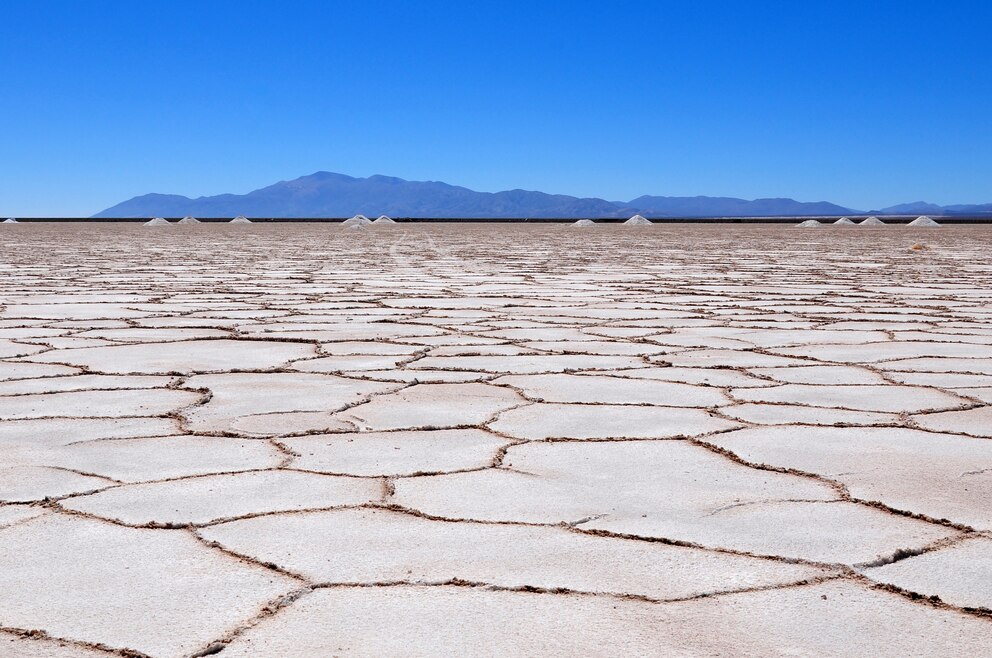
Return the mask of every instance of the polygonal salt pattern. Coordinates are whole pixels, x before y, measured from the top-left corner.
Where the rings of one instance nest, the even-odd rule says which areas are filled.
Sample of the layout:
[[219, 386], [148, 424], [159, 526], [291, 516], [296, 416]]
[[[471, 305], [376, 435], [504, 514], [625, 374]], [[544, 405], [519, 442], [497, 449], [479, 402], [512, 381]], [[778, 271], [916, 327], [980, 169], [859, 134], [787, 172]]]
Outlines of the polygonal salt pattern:
[[328, 231], [324, 224], [256, 224], [245, 228], [207, 223], [188, 231], [150, 231], [140, 226], [26, 223], [0, 246], [0, 656], [82, 658], [111, 654], [167, 656], [491, 654], [770, 655], [983, 655], [992, 641], [988, 594], [992, 495], [992, 269], [992, 234], [986, 228], [951, 226], [927, 237], [927, 250], [909, 250], [904, 232], [812, 231], [745, 225], [664, 225], [638, 232], [600, 222], [592, 232], [555, 225], [398, 224], [388, 231]]

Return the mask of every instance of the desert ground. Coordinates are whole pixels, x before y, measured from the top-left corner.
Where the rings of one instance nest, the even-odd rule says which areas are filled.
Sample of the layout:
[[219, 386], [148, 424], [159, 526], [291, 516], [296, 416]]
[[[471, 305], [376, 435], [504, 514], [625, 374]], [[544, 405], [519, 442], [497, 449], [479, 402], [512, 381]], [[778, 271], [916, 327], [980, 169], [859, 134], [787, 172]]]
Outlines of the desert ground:
[[798, 229], [773, 226], [396, 225], [350, 230], [327, 224], [170, 226], [22, 224], [0, 227], [0, 657], [24, 658], [460, 655], [831, 656], [989, 655], [992, 636], [992, 227]]

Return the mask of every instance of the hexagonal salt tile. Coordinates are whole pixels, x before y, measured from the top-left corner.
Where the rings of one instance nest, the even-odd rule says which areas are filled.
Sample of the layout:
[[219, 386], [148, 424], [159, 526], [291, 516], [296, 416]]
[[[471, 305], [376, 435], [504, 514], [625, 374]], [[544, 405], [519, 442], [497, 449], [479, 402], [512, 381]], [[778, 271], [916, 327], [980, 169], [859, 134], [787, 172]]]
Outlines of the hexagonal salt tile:
[[895, 412], [916, 412], [932, 409], [945, 409], [963, 406], [967, 401], [955, 395], [930, 388], [889, 385], [855, 385], [845, 386], [823, 385], [784, 384], [780, 386], [756, 389], [734, 389], [730, 394], [740, 401], [796, 404], [817, 407], [833, 407], [864, 411]]
[[223, 652], [235, 658], [263, 655], [318, 655], [339, 651], [358, 656], [464, 655], [777, 655], [787, 651], [796, 655], [845, 656], [862, 654], [890, 658], [908, 655], [981, 655], [992, 640], [992, 627], [984, 620], [911, 602], [899, 596], [842, 580], [817, 585], [743, 593], [661, 605], [606, 597], [487, 590], [473, 587], [346, 587], [317, 590], [235, 639]]
[[151, 524], [202, 524], [218, 520], [265, 513], [355, 505], [378, 500], [383, 492], [381, 483], [375, 479], [343, 477], [286, 471], [260, 471], [226, 475], [213, 475], [145, 484], [126, 485], [91, 495], [72, 498], [61, 502], [63, 507], [134, 525]]
[[124, 528], [103, 522], [60, 515], [48, 515], [0, 531], [0, 618], [7, 627], [44, 630], [48, 635], [170, 658], [187, 656], [256, 616], [266, 603], [297, 588], [298, 582], [271, 571], [242, 562], [206, 547], [188, 533]]
[[136, 439], [118, 439], [78, 443], [50, 453], [47, 458], [47, 464], [101, 475], [123, 481], [157, 480], [207, 474], [277, 467], [284, 457], [270, 442], [259, 440], [213, 437], [178, 436]]
[[279, 440], [299, 455], [291, 463], [296, 468], [332, 473], [367, 476], [406, 475], [452, 471], [488, 466], [499, 449], [507, 444], [506, 440], [490, 433], [475, 429], [457, 429], [453, 430], [376, 432], [311, 435]]
[[914, 416], [913, 420], [919, 427], [939, 432], [954, 432], [983, 437], [992, 438], [992, 407], [980, 407], [963, 411], [952, 411], [923, 415]]
[[240, 554], [273, 563], [318, 583], [443, 582], [455, 578], [507, 587], [531, 587], [638, 595], [661, 600], [682, 598], [800, 581], [831, 573], [817, 568], [637, 540], [598, 537], [557, 528], [513, 525], [433, 521], [406, 514], [377, 509], [346, 509], [333, 511], [261, 517], [212, 526], [199, 531], [202, 536]]
[[162, 415], [195, 403], [202, 398], [201, 394], [189, 391], [159, 388], [142, 390], [84, 391], [8, 396], [0, 397], [0, 420], [10, 420], [61, 417], [129, 417]]
[[730, 451], [747, 461], [816, 473], [844, 483], [856, 498], [879, 501], [894, 508], [961, 523], [984, 529], [992, 529], [992, 441], [899, 428], [800, 428], [778, 427], [748, 429], [706, 438], [708, 442]]
[[[208, 403], [183, 412], [187, 426], [196, 432], [229, 431], [279, 434], [328, 427], [326, 418], [315, 428], [312, 419], [290, 415], [300, 412], [318, 412], [328, 415], [349, 405], [355, 404], [374, 394], [380, 394], [400, 388], [395, 384], [372, 382], [315, 373], [231, 373], [190, 377], [184, 385], [189, 388], [207, 389], [213, 394]], [[280, 414], [278, 418], [259, 417], [267, 414]]]
[[365, 431], [404, 429], [436, 429], [477, 425], [484, 423], [497, 413], [526, 402], [516, 393], [508, 389], [479, 383], [461, 384], [418, 384], [390, 394], [381, 395], [366, 403], [336, 414], [335, 418], [350, 424], [354, 430]]
[[964, 540], [952, 546], [929, 552], [875, 568], [867, 569], [863, 571], [869, 578], [926, 596], [939, 596], [942, 601], [960, 607], [982, 608], [992, 611], [992, 539], [980, 536]]
[[493, 380], [493, 384], [504, 384], [520, 390], [529, 398], [540, 401], [618, 404], [645, 404], [682, 407], [709, 407], [727, 404], [730, 400], [717, 389], [679, 383], [621, 378], [603, 375], [584, 375], [550, 374], [526, 376], [506, 376]]
[[711, 415], [706, 410], [669, 407], [613, 405], [553, 404], [538, 403], [503, 412], [496, 421], [489, 424], [491, 430], [517, 438], [535, 440], [554, 438], [571, 439], [603, 439], [616, 438], [639, 439], [657, 439], [696, 436], [739, 427], [736, 423]]
[[268, 369], [281, 366], [291, 361], [317, 355], [313, 344], [278, 341], [221, 339], [181, 341], [165, 343], [147, 343], [62, 350], [30, 357], [33, 362], [50, 362], [88, 367], [93, 371], [114, 374], [143, 373], [157, 374]]
[[902, 548], [919, 547], [955, 533], [942, 527], [891, 515], [868, 507], [837, 501], [833, 489], [815, 480], [748, 468], [695, 446], [677, 440], [592, 443], [534, 443], [508, 448], [503, 469], [397, 480], [394, 500], [403, 506], [447, 518], [548, 523], [579, 522], [580, 527], [648, 537], [659, 537], [763, 554], [851, 564], [873, 560]]

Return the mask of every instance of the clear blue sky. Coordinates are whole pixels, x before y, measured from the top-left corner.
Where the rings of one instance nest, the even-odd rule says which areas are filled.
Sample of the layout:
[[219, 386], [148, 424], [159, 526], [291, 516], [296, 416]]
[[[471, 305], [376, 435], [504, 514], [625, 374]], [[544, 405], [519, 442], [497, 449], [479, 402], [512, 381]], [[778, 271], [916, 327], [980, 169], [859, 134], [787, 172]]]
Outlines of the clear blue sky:
[[358, 1], [268, 2], [203, 0], [192, 2], [2, 0], [0, 9], [0, 215], [88, 215], [132, 196], [154, 191], [195, 196], [252, 189], [322, 169], [360, 176], [379, 173], [417, 180], [441, 180], [488, 192], [519, 187], [623, 201], [645, 193], [668, 195], [789, 196], [803, 200], [825, 200], [864, 209], [917, 200], [945, 203], [992, 202], [992, 2], [984, 1], [847, 0], [631, 1]]

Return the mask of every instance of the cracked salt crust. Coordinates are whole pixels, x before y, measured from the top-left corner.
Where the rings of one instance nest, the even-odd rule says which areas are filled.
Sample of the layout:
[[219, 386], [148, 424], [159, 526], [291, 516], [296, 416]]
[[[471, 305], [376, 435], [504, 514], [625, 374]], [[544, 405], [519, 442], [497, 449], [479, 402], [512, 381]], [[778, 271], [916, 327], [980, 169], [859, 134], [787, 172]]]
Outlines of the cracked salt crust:
[[768, 227], [659, 226], [639, 235], [606, 226], [582, 237], [556, 226], [399, 225], [387, 232], [345, 235], [318, 225], [205, 226], [153, 235], [137, 226], [35, 224], [4, 237], [0, 251], [0, 495], [0, 654], [16, 656], [187, 655], [223, 649], [223, 655], [584, 653], [979, 655], [992, 641], [987, 595], [992, 472], [987, 412], [992, 402], [992, 271], [985, 263], [992, 235], [985, 227], [955, 227], [932, 237], [926, 254], [909, 251], [902, 233], [797, 235]]

